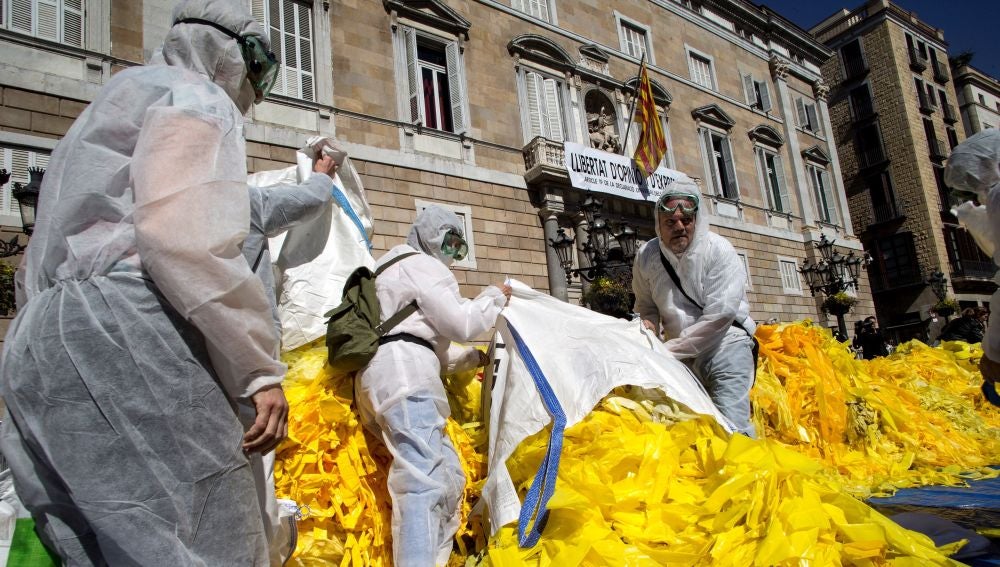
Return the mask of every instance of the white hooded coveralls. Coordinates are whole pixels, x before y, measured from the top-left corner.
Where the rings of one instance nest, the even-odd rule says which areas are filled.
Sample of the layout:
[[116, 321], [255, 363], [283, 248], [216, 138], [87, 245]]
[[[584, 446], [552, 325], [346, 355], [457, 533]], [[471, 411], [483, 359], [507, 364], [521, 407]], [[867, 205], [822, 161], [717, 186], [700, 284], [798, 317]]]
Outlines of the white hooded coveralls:
[[[659, 324], [667, 339], [665, 343], [669, 351], [689, 365], [723, 415], [733, 423], [735, 430], [753, 436], [755, 431], [750, 421], [749, 393], [755, 374], [750, 333], [754, 333], [757, 327], [749, 314], [749, 305], [746, 297], [744, 268], [735, 250], [727, 239], [709, 231], [707, 216], [702, 211], [697, 213], [694, 232], [686, 251], [677, 256], [661, 240], [659, 217], [661, 212], [657, 206], [655, 214], [657, 238], [646, 242], [640, 249], [634, 262], [632, 283], [635, 300], [634, 309], [642, 319]], [[692, 180], [681, 178], [665, 191], [664, 202], [672, 195], [699, 195], [699, 190]], [[661, 252], [674, 268], [685, 291], [705, 309], [698, 308], [681, 293], [663, 266], [660, 257]], [[742, 325], [742, 329], [733, 325], [734, 321]]]
[[[241, 448], [243, 430], [230, 402], [281, 381], [286, 368], [275, 357], [278, 339], [265, 290], [240, 253], [250, 219], [242, 116], [254, 99], [237, 41], [208, 25], [176, 24], [168, 31], [158, 64], [124, 70], [114, 76], [72, 126], [53, 153], [40, 193], [37, 223], [23, 265], [25, 298], [3, 346], [2, 390], [10, 415], [3, 425], [2, 449], [14, 474], [17, 489], [45, 540], [68, 565], [267, 565], [265, 542], [248, 461]], [[264, 34], [240, 0], [190, 0], [176, 6], [172, 21], [200, 17], [239, 33]]]
[[433, 205], [418, 214], [406, 243], [392, 248], [378, 262], [379, 267], [398, 255], [418, 251], [423, 253], [406, 258], [387, 268], [375, 281], [384, 321], [415, 299], [419, 309], [390, 331], [389, 335], [405, 333], [430, 342], [434, 350], [413, 343], [400, 341], [383, 344], [369, 364], [360, 372], [356, 382], [356, 401], [366, 425], [382, 438], [393, 457], [388, 478], [388, 489], [393, 501], [392, 525], [394, 565], [424, 567], [447, 562], [458, 525], [458, 510], [465, 480], [456, 452], [444, 430], [445, 422], [450, 412], [440, 373], [449, 364], [448, 353], [451, 341], [469, 342], [492, 328], [507, 299], [498, 288], [489, 286], [474, 300], [462, 299], [457, 281], [448, 268], [452, 259], [441, 252], [441, 243], [448, 228], [464, 234], [462, 223], [454, 213]]

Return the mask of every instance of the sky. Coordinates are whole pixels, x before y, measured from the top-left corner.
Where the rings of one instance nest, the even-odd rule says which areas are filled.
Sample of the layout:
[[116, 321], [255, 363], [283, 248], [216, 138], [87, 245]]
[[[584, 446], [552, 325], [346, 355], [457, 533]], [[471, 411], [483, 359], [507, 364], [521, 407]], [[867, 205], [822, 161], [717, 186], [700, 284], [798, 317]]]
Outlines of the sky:
[[[930, 26], [943, 29], [950, 57], [965, 51], [975, 52], [971, 65], [1000, 80], [1000, 0], [893, 0], [896, 5], [917, 14], [918, 18]], [[842, 8], [853, 9], [862, 5], [865, 0], [751, 0], [756, 3], [765, 5], [806, 30]]]

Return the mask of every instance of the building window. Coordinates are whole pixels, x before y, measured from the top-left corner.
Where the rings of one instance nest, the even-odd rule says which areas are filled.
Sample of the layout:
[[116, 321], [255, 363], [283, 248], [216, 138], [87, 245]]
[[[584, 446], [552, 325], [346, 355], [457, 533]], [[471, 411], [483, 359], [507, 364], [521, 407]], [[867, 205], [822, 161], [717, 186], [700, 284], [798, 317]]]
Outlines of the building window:
[[756, 80], [750, 73], [743, 76], [743, 82], [746, 100], [751, 107], [768, 113], [772, 107], [770, 94], [766, 82]]
[[648, 35], [647, 29], [637, 24], [623, 20], [619, 16], [619, 31], [621, 50], [636, 59], [642, 59], [649, 52]]
[[838, 218], [833, 188], [830, 178], [826, 170], [815, 165], [807, 164], [806, 168], [811, 186], [813, 191], [814, 202], [816, 203], [818, 216], [821, 221], [834, 225], [838, 223]]
[[802, 291], [800, 276], [798, 269], [798, 265], [795, 260], [779, 257], [778, 260], [780, 274], [784, 293], [800, 295]]
[[689, 50], [688, 55], [689, 68], [691, 80], [697, 84], [710, 89], [715, 89], [714, 73], [712, 67], [712, 61], [710, 57], [704, 56], [693, 52]]
[[8, 183], [2, 186], [0, 193], [0, 225], [20, 226], [20, 213], [18, 205], [11, 192], [15, 182], [25, 185], [31, 180], [27, 169], [32, 167], [47, 168], [49, 160], [49, 154], [18, 148], [0, 147], [0, 169], [5, 169], [12, 174]]
[[409, 27], [402, 27], [406, 61], [409, 115], [410, 121], [428, 128], [447, 132], [460, 133], [467, 128], [464, 95], [464, 74], [460, 49], [457, 41], [450, 41], [430, 36]]
[[541, 20], [548, 22], [552, 22], [550, 15], [553, 11], [550, 9], [549, 0], [511, 0], [511, 7], [517, 10], [530, 15]]
[[980, 105], [985, 106], [986, 106], [986, 101], [983, 94], [978, 94], [978, 100]]
[[457, 267], [471, 269], [477, 269], [475, 246], [473, 227], [472, 210], [470, 206], [439, 202], [426, 201], [419, 199], [414, 199], [417, 214], [430, 205], [436, 205], [455, 213], [463, 223], [466, 242], [468, 246], [468, 255], [462, 260], [453, 262], [452, 266]]
[[799, 127], [812, 133], [817, 134], [821, 132], [821, 128], [817, 112], [816, 104], [803, 97], [798, 97], [796, 101], [798, 123]]
[[901, 215], [897, 204], [895, 200], [894, 191], [890, 174], [888, 171], [882, 171], [867, 178], [866, 181], [872, 205], [873, 223], [879, 223], [896, 219]]
[[956, 129], [951, 127], [946, 127], [946, 132], [950, 149], [954, 149], [959, 143]]
[[767, 201], [770, 209], [778, 212], [787, 213], [791, 212], [788, 192], [782, 164], [780, 157], [774, 153], [759, 147], [756, 150], [758, 165], [758, 171], [763, 183], [763, 189], [767, 196]]
[[749, 266], [747, 254], [744, 252], [737, 252], [744, 270], [745, 276], [745, 284], [744, 288], [747, 292], [752, 290], [752, 281]]
[[253, 16], [268, 32], [272, 51], [281, 63], [279, 74], [272, 93], [308, 101], [315, 101], [315, 84], [313, 50], [312, 14], [310, 5], [292, 0], [255, 0], [251, 4]]
[[841, 48], [840, 53], [844, 68], [847, 78], [852, 78], [860, 76], [868, 71], [868, 67], [863, 54], [859, 38], [845, 45]]
[[878, 126], [877, 124], [870, 124], [858, 130], [857, 135], [857, 145], [859, 161], [861, 168], [871, 167], [887, 160], [886, 159]]
[[711, 180], [712, 189], [715, 194], [727, 199], [738, 200], [739, 194], [730, 140], [728, 135], [705, 128], [701, 128], [699, 133], [703, 142], [703, 150], [707, 164], [706, 178]]
[[890, 289], [912, 284], [916, 284], [922, 281], [916, 255], [912, 234], [907, 232], [896, 234], [875, 240], [874, 261], [869, 270], [873, 289], [880, 290]]
[[0, 27], [14, 31], [76, 47], [84, 47], [84, 0], [14, 0], [5, 2], [0, 0]]
[[537, 136], [541, 136], [549, 140], [560, 142], [565, 140], [565, 131], [563, 117], [562, 91], [563, 87], [562, 82], [533, 71], [524, 72], [526, 104], [521, 107], [527, 109], [528, 119], [528, 141]]
[[856, 121], [860, 121], [874, 115], [875, 111], [869, 85], [865, 83], [851, 90], [849, 96], [852, 120]]

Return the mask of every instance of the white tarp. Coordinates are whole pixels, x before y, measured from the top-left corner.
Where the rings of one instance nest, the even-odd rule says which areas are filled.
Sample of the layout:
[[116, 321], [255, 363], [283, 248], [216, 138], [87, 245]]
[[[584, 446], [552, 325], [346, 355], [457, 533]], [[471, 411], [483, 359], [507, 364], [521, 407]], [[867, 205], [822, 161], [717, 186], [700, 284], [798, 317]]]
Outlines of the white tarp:
[[632, 158], [591, 148], [581, 144], [570, 142], [564, 142], [565, 165], [572, 186], [578, 189], [610, 194], [630, 199], [656, 201], [668, 186], [678, 179], [687, 177], [685, 173], [659, 166], [650, 177], [644, 178], [639, 168]]
[[496, 324], [505, 350], [497, 356], [503, 362], [493, 377], [489, 426], [489, 473], [482, 495], [488, 508], [492, 533], [519, 517], [521, 504], [505, 463], [522, 440], [544, 428], [552, 420], [515, 344], [509, 327], [516, 330], [533, 355], [565, 412], [567, 428], [580, 421], [616, 386], [629, 385], [658, 389], [695, 412], [712, 416], [730, 432], [733, 427], [718, 411], [698, 381], [686, 366], [667, 352], [662, 343], [638, 321], [615, 319], [559, 300], [512, 280], [513, 297]]
[[[367, 247], [365, 237], [344, 210], [335, 200], [314, 220], [294, 227], [269, 241], [278, 298], [278, 312], [282, 327], [282, 351], [287, 352], [325, 335], [327, 322], [324, 314], [341, 303], [344, 281], [359, 265], [374, 268], [375, 261]], [[369, 238], [373, 227], [372, 216], [360, 178], [350, 161], [346, 158], [333, 182], [346, 196]], [[323, 138], [313, 138], [296, 154], [297, 166], [275, 171], [263, 172], [251, 175], [248, 182], [255, 186], [268, 186], [280, 183], [299, 183], [308, 177], [312, 169], [311, 149], [323, 143]]]

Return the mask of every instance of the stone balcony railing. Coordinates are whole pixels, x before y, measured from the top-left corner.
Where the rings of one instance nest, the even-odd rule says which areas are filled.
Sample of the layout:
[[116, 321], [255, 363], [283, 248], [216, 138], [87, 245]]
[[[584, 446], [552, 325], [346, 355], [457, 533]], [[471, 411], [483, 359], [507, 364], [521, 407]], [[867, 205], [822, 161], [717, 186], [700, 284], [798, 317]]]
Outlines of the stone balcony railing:
[[522, 152], [525, 164], [525, 179], [528, 184], [532, 184], [547, 181], [557, 181], [568, 182], [569, 177], [565, 165], [565, 153], [562, 142], [549, 140], [541, 136], [537, 136], [533, 139], [523, 148]]

